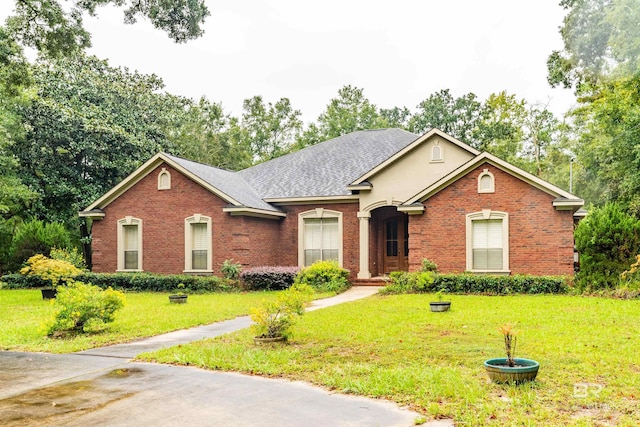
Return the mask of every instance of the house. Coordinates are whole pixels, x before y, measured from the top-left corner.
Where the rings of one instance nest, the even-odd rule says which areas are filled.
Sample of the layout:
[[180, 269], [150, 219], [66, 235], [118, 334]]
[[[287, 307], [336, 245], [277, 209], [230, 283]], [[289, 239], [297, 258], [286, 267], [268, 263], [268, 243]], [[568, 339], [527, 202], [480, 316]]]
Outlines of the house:
[[334, 259], [351, 272], [353, 278], [364, 280], [398, 270], [418, 270], [424, 257], [437, 263], [441, 272], [554, 275], [573, 274], [574, 249], [573, 229], [583, 200], [488, 153], [481, 152], [435, 128], [420, 137], [397, 128], [354, 132], [235, 173], [160, 152], [79, 214], [92, 220], [93, 271], [100, 272], [131, 272], [219, 274], [222, 262], [230, 258], [246, 267], [269, 265], [306, 266], [317, 260]]

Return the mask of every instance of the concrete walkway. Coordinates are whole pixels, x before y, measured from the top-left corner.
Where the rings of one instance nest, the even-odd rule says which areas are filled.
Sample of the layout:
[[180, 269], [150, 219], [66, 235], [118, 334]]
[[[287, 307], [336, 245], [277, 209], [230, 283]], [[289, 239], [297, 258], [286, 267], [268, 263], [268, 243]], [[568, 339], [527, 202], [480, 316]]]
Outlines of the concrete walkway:
[[[34, 353], [0, 352], [0, 426], [80, 426], [93, 425], [116, 426], [174, 426], [179, 425], [202, 426], [411, 426], [420, 415], [385, 401], [336, 394], [304, 383], [205, 370], [194, 368], [134, 362], [128, 362], [137, 354], [224, 334], [248, 327], [252, 323], [247, 316], [232, 320], [170, 333], [133, 342], [64, 355]], [[341, 295], [314, 302], [309, 311], [366, 297], [376, 293], [378, 288], [355, 287]]]

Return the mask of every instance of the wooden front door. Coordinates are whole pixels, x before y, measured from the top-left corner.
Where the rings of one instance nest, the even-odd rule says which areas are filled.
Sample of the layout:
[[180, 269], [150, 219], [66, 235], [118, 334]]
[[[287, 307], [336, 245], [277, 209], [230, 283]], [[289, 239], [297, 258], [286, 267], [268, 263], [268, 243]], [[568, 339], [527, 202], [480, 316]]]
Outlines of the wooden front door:
[[406, 271], [408, 267], [408, 222], [406, 216], [396, 217], [384, 221], [384, 242], [383, 251], [384, 249], [383, 263], [384, 275], [394, 271]]

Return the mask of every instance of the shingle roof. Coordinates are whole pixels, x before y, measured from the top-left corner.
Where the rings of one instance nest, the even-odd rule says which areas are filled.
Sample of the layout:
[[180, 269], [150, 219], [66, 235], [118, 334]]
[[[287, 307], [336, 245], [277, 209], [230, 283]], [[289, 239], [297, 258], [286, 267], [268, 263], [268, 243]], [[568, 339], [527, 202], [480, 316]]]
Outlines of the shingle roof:
[[353, 180], [364, 174], [415, 140], [419, 136], [399, 129], [360, 130], [269, 161], [238, 172], [232, 172], [170, 155], [164, 154], [168, 158], [240, 204], [245, 207], [280, 212], [277, 208], [262, 199], [339, 196], [351, 194], [347, 187]]
[[238, 174], [264, 198], [269, 199], [350, 195], [347, 187], [351, 182], [364, 174], [415, 140], [419, 136], [400, 129], [361, 130], [341, 136], [238, 172]]
[[233, 172], [169, 155], [165, 153], [166, 156], [179, 165], [222, 192], [247, 207], [275, 211], [280, 211], [273, 206], [263, 201], [262, 199], [254, 190], [237, 172]]

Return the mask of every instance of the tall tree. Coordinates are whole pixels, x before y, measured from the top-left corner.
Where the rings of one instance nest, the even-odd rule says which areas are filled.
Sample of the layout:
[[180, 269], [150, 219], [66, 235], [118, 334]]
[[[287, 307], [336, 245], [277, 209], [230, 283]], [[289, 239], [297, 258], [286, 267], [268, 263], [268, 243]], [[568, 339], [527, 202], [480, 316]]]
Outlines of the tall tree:
[[288, 98], [282, 98], [274, 104], [269, 103], [265, 104], [261, 96], [255, 96], [244, 101], [241, 127], [245, 130], [249, 149], [255, 163], [272, 159], [287, 153], [295, 143], [302, 131], [303, 124], [300, 118], [302, 112], [293, 109]]
[[640, 6], [637, 0], [562, 0], [560, 4], [569, 11], [560, 30], [564, 43], [564, 51], [552, 53], [548, 60], [549, 82], [554, 86], [574, 87], [581, 105], [573, 116], [579, 134], [576, 146], [577, 185], [586, 199], [599, 205], [607, 201], [618, 201], [631, 212], [640, 216], [640, 179], [636, 178], [640, 173], [639, 133], [640, 125], [640, 113], [638, 105], [640, 98], [640, 20]]
[[423, 133], [433, 128], [437, 128], [473, 146], [477, 145], [474, 135], [480, 115], [481, 105], [475, 94], [469, 93], [461, 97], [455, 98], [452, 96], [449, 89], [444, 89], [430, 96], [421, 102], [417, 107], [419, 111], [410, 119], [409, 126], [411, 131], [417, 133]]
[[596, 84], [604, 78], [636, 74], [640, 69], [640, 24], [640, 6], [637, 0], [561, 0], [559, 4], [568, 11], [560, 31], [564, 44], [564, 50], [552, 52], [547, 62], [549, 83], [553, 86], [575, 87], [580, 92], [590, 90], [591, 85]]
[[505, 91], [498, 93], [491, 94], [482, 105], [473, 138], [476, 142], [475, 147], [482, 151], [487, 151], [509, 162], [522, 166], [520, 155], [522, 151], [523, 135], [523, 130], [526, 114], [526, 101], [518, 100], [515, 95], [510, 95]]
[[252, 161], [247, 142], [246, 132], [241, 127], [238, 119], [225, 114], [220, 104], [211, 102], [205, 98], [201, 98], [197, 103], [193, 102], [186, 106], [182, 116], [178, 121], [177, 126], [166, 129], [168, 138], [175, 146], [178, 154], [192, 160], [230, 170], [238, 170], [250, 166]]
[[34, 210], [42, 220], [71, 222], [75, 220], [78, 210], [109, 190], [142, 162], [160, 150], [171, 151], [172, 147], [164, 130], [176, 125], [176, 121], [188, 100], [160, 93], [163, 83], [157, 76], [132, 73], [125, 69], [113, 68], [94, 57], [77, 56], [38, 64], [34, 76], [38, 89], [37, 96], [19, 111], [26, 130], [25, 137], [12, 146], [12, 154], [19, 160], [21, 180], [40, 194], [39, 203]]
[[555, 140], [555, 136], [558, 131], [559, 122], [552, 112], [547, 109], [547, 105], [535, 105], [529, 107], [525, 121], [525, 128], [526, 132], [525, 137], [525, 152], [535, 165], [535, 174], [542, 178], [543, 170], [543, 162], [547, 153], [547, 149]]
[[347, 85], [338, 90], [338, 96], [332, 99], [325, 110], [318, 118], [317, 123], [309, 126], [298, 140], [298, 147], [303, 147], [359, 130], [386, 128], [388, 124], [387, 120], [381, 115], [375, 104], [373, 104], [364, 96], [363, 89]]
[[84, 28], [82, 18], [83, 12], [95, 17], [97, 7], [109, 4], [119, 7], [125, 7], [124, 16], [126, 23], [134, 23], [141, 17], [147, 18], [156, 28], [165, 32], [176, 42], [183, 42], [200, 37], [203, 33], [201, 26], [209, 12], [203, 0], [71, 0], [69, 5], [58, 0], [15, 0], [15, 14], [7, 19], [7, 27], [19, 41], [51, 57], [56, 57], [71, 54], [90, 46], [90, 33]]

